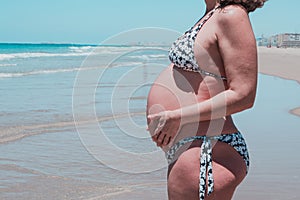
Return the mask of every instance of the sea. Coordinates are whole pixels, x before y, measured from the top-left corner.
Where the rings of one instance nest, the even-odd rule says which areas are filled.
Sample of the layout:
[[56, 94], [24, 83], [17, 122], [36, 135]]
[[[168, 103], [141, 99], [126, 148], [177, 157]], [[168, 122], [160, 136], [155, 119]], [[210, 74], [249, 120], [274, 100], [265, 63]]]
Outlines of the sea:
[[[162, 151], [154, 145], [146, 129], [146, 107], [147, 95], [152, 84], [161, 71], [168, 66], [168, 47], [155, 45], [103, 45], [81, 44], [36, 44], [2, 43], [0, 47], [0, 173], [0, 199], [86, 199], [90, 200], [103, 199], [127, 199], [131, 200], [146, 199], [167, 199], [166, 178], [167, 165]], [[300, 106], [300, 86], [298, 82], [271, 76], [259, 74], [258, 92], [255, 106], [251, 109], [235, 115], [234, 120], [248, 142], [251, 160], [250, 172], [235, 194], [233, 199], [300, 199], [300, 158], [299, 154], [300, 128], [300, 117], [290, 113], [291, 110]]]

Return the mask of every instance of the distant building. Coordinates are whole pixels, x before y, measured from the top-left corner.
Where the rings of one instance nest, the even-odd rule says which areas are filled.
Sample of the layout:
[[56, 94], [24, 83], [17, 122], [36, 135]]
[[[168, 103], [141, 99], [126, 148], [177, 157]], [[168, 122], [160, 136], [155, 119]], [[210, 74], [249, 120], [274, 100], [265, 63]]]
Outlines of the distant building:
[[268, 40], [269, 39], [263, 36], [261, 36], [261, 37], [256, 39], [257, 41], [257, 45], [260, 46], [268, 46], [268, 42], [269, 44]]
[[266, 46], [271, 47], [279, 47], [278, 44], [278, 35], [274, 35], [276, 36], [272, 36], [268, 38], [268, 45]]
[[299, 49], [300, 45], [300, 34], [298, 33], [284, 33], [286, 34], [281, 34], [277, 35], [277, 47], [283, 48], [294, 47], [298, 47]]
[[300, 33], [286, 33], [282, 34], [278, 34], [267, 38], [263, 36], [259, 38], [257, 38], [257, 45], [260, 46], [272, 47], [285, 48], [300, 48]]

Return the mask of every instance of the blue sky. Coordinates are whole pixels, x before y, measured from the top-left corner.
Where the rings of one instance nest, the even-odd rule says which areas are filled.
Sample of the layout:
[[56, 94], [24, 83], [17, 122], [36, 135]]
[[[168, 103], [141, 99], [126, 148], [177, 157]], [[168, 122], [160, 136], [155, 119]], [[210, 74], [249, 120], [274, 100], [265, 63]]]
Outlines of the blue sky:
[[[90, 43], [97, 44], [109, 37], [120, 32], [136, 28], [149, 27], [158, 27], [172, 29], [183, 33], [188, 28], [204, 14], [204, 5], [203, 0], [23, 0], [2, 0], [0, 6], [0, 11], [1, 15], [0, 20], [1, 29], [0, 34], [0, 42], [32, 42], [37, 43], [41, 42], [62, 43]], [[263, 8], [258, 10], [250, 15], [256, 37], [258, 37], [263, 34], [267, 36], [278, 33], [289, 32], [300, 32], [300, 15], [298, 10], [300, 6], [300, 0], [269, 0]]]

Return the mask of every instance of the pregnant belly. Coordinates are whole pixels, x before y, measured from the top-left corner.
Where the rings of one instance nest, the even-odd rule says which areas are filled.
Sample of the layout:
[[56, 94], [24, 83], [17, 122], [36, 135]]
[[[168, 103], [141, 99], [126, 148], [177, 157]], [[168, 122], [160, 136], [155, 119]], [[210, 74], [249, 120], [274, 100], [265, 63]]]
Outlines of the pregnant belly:
[[[212, 77], [202, 77], [199, 73], [187, 72], [176, 68], [171, 65], [163, 71], [161, 73], [155, 81], [152, 86], [149, 93], [147, 101], [147, 114], [152, 114], [168, 110], [174, 110], [186, 106], [198, 103], [206, 100], [219, 93], [224, 90], [224, 84]], [[219, 134], [223, 132], [223, 128], [226, 120], [226, 125], [230, 121], [231, 123], [231, 118], [227, 118], [227, 120], [221, 119], [187, 124], [182, 126], [178, 123], [178, 139], [191, 136], [198, 135], [204, 135], [208, 132]]]
[[147, 111], [152, 114], [155, 113], [166, 110], [173, 110], [181, 107], [182, 106], [190, 105], [198, 102], [200, 96], [196, 95], [194, 87], [188, 82], [186, 78], [179, 73], [171, 66], [161, 72], [161, 73], [155, 81], [152, 86], [149, 93], [147, 101]]

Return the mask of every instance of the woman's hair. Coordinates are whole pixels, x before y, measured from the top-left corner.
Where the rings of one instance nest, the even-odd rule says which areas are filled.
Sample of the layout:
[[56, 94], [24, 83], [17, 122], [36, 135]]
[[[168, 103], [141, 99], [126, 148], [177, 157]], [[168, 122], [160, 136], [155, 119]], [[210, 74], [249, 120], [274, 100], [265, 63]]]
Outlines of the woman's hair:
[[239, 4], [243, 6], [248, 12], [252, 12], [258, 8], [262, 7], [267, 0], [218, 0], [219, 4], [220, 2], [221, 7], [226, 7], [224, 6], [235, 4]]

